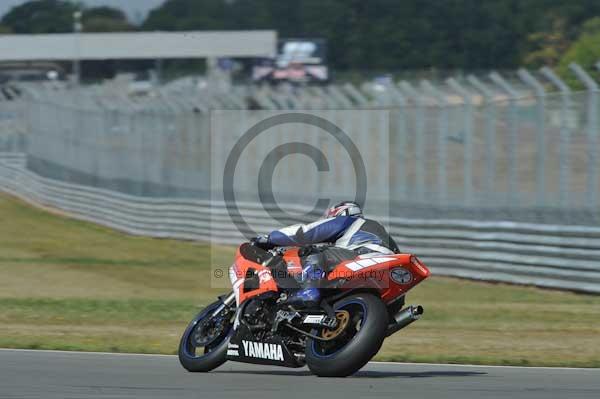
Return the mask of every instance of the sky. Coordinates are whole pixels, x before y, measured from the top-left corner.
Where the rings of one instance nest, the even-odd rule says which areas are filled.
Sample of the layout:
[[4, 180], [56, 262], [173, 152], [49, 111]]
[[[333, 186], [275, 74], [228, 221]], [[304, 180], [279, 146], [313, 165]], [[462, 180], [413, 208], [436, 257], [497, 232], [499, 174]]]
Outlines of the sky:
[[[126, 12], [130, 19], [135, 22], [139, 22], [138, 20], [144, 18], [151, 9], [155, 8], [164, 2], [166, 0], [79, 0], [87, 6], [107, 5], [119, 8]], [[13, 7], [27, 2], [29, 0], [0, 0], [0, 17], [3, 15]]]

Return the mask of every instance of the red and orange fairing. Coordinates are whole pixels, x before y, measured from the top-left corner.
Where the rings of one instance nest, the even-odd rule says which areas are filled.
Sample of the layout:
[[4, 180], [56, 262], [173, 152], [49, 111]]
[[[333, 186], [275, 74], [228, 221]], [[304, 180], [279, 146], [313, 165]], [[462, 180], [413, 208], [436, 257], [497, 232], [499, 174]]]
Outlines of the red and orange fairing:
[[[238, 305], [250, 298], [271, 291], [277, 292], [278, 288], [276, 283], [269, 268], [245, 258], [241, 254], [238, 247], [235, 258], [235, 262], [230, 269], [230, 277]], [[244, 283], [247, 278], [255, 274], [258, 276], [259, 285], [257, 289], [254, 289], [247, 292], [244, 289]]]
[[[374, 288], [378, 290], [383, 301], [387, 303], [395, 299], [399, 296], [403, 295], [430, 275], [429, 269], [415, 256], [410, 254], [374, 255], [370, 254], [367, 256], [357, 257], [356, 259], [343, 262], [334, 269], [328, 276], [328, 280], [345, 279], [346, 283], [340, 287], [342, 289], [359, 288], [364, 287]], [[399, 283], [391, 278], [391, 271], [397, 268], [403, 268], [410, 273], [411, 279], [405, 283]]]

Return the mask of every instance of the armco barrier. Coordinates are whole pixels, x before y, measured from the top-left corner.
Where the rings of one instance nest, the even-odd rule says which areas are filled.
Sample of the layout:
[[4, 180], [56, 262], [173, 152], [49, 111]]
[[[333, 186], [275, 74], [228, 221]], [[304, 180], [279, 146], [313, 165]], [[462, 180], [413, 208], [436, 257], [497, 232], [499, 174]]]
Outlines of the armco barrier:
[[[483, 222], [460, 220], [424, 220], [395, 218], [390, 221], [390, 229], [400, 247], [421, 257], [435, 274], [565, 289], [600, 294], [600, 228], [585, 226], [564, 226], [503, 222]], [[155, 237], [210, 241], [223, 244], [238, 244], [244, 238], [232, 224], [223, 203], [215, 203], [211, 201], [137, 197], [106, 190], [67, 183], [42, 177], [26, 170], [24, 154], [0, 153], [0, 189], [33, 203], [55, 207], [71, 214], [77, 218], [90, 221], [132, 234]], [[268, 231], [276, 227], [272, 221], [263, 219], [260, 204], [242, 203], [238, 205], [246, 220], [257, 230]]]

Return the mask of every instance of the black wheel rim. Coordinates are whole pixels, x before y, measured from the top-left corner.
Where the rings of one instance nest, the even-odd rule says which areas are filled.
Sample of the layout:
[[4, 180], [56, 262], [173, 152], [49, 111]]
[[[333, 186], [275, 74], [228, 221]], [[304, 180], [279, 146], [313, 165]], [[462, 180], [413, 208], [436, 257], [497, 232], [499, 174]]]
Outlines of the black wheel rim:
[[184, 349], [187, 356], [193, 358], [199, 358], [208, 354], [221, 345], [226, 338], [231, 334], [232, 330], [234, 312], [229, 311], [225, 309], [218, 315], [214, 317], [210, 317], [212, 312], [216, 307], [205, 310], [192, 327], [188, 329], [185, 338]]
[[[313, 340], [312, 351], [318, 357], [329, 357], [333, 356], [347, 346], [355, 337], [358, 333], [366, 317], [366, 307], [362, 302], [354, 300], [335, 308], [337, 310], [344, 310], [350, 312], [350, 320], [347, 326], [338, 336], [331, 340], [327, 341], [323, 341]], [[321, 335], [322, 331], [320, 331], [318, 335]]]

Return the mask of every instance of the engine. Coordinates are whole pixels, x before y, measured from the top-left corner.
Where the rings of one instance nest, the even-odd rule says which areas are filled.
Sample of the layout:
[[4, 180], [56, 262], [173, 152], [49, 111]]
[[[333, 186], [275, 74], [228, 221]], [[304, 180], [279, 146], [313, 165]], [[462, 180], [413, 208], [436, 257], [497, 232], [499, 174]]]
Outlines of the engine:
[[305, 339], [306, 338], [280, 324], [274, 333], [272, 329], [275, 322], [276, 316], [281, 307], [274, 298], [261, 298], [259, 299], [251, 299], [249, 303], [244, 307], [240, 322], [248, 327], [256, 339], [266, 341], [276, 336], [283, 340], [289, 348], [295, 348], [300, 351], [303, 351]]
[[276, 312], [274, 300], [266, 299], [251, 299], [249, 303], [244, 308], [241, 317], [241, 322], [247, 325], [247, 326], [257, 338], [263, 339], [267, 339], [272, 336], [271, 329]]

